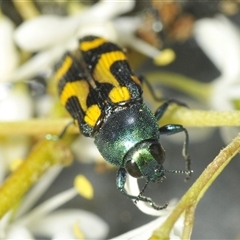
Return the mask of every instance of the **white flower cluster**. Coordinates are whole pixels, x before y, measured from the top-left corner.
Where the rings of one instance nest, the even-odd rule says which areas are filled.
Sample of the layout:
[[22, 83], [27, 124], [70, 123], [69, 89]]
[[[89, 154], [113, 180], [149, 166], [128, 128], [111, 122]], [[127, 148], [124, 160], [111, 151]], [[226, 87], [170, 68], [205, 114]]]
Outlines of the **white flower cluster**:
[[0, 239], [35, 239], [35, 236], [56, 239], [102, 239], [106, 238], [109, 230], [108, 226], [104, 221], [94, 214], [80, 209], [66, 209], [56, 210], [61, 206], [73, 198], [78, 195], [78, 189], [82, 186], [75, 186], [75, 187], [64, 191], [58, 194], [34, 208], [30, 210], [59, 174], [62, 169], [60, 166], [55, 166], [40, 179], [40, 180], [31, 190], [26, 196], [18, 207], [16, 211], [9, 211], [0, 221]]
[[[240, 36], [239, 27], [233, 23], [223, 15], [219, 15], [214, 18], [208, 19], [208, 18], [197, 21], [195, 25], [195, 31], [194, 35], [199, 45], [212, 62], [214, 63], [221, 73], [219, 77], [213, 80], [212, 85], [212, 91], [210, 102], [210, 108], [221, 111], [226, 110], [234, 110], [235, 108], [233, 101], [240, 99]], [[223, 127], [220, 129], [223, 140], [228, 144], [236, 135], [236, 134], [240, 129], [237, 127]]]
[[[10, 19], [3, 17], [0, 20], [0, 50], [1, 54], [0, 63], [0, 79], [1, 83], [0, 88], [1, 95], [0, 110], [0, 121], [23, 120], [33, 117], [33, 108], [30, 97], [24, 92], [11, 89], [9, 82], [27, 80], [40, 72], [52, 68], [53, 64], [58, 60], [67, 49], [72, 49], [76, 48], [78, 38], [87, 34], [100, 35], [124, 45], [129, 45], [152, 57], [159, 55], [159, 51], [141, 40], [136, 38], [133, 34], [141, 22], [138, 17], [116, 19], [116, 17], [133, 9], [136, 1], [124, 1], [120, 2], [104, 0], [91, 7], [87, 8], [75, 15], [66, 17], [62, 17], [50, 15], [40, 16], [26, 21], [16, 29]], [[48, 237], [52, 239], [74, 239], [78, 238], [95, 239], [102, 239], [106, 238], [108, 231], [108, 227], [105, 222], [98, 217], [91, 213], [81, 210], [74, 209], [70, 210], [55, 210], [78, 194], [74, 188], [65, 191], [55, 196], [31, 210], [30, 209], [40, 197], [48, 188], [61, 170], [61, 167], [54, 167], [39, 181], [23, 200], [16, 213], [8, 212], [0, 222], [0, 238], [7, 239], [34, 239], [35, 236]], [[25, 156], [28, 146], [25, 141], [21, 141], [18, 139], [12, 144], [8, 143], [4, 145], [4, 151], [1, 151], [0, 167], [0, 180], [2, 182], [9, 167], [9, 162], [17, 156], [22, 159]], [[16, 46], [28, 52], [38, 52], [31, 59], [19, 66], [19, 55]], [[146, 213], [158, 216], [162, 214], [166, 216], [169, 211], [154, 211], [150, 206], [138, 204], [139, 208]], [[132, 179], [134, 181], [129, 181], [129, 193], [139, 191], [136, 181]], [[164, 218], [159, 218], [155, 224], [147, 225], [148, 232], [144, 231], [144, 236], [154, 230], [156, 223], [161, 223]], [[127, 239], [133, 239], [134, 236], [132, 232], [126, 235]], [[6, 146], [9, 146], [11, 154], [7, 155]], [[141, 236], [142, 232], [137, 230], [135, 236]], [[98, 154], [95, 150], [92, 158]], [[17, 146], [21, 151], [16, 152]], [[122, 239], [121, 235], [118, 239]]]
[[[133, 34], [141, 23], [140, 17], [118, 17], [132, 10], [135, 4], [134, 0], [124, 1], [103, 0], [90, 7], [84, 9], [75, 15], [64, 17], [49, 15], [43, 15], [26, 21], [16, 29], [10, 19], [4, 16], [0, 16], [0, 121], [23, 120], [32, 117], [33, 113], [31, 98], [24, 92], [11, 88], [9, 82], [27, 80], [42, 71], [51, 70], [53, 65], [63, 54], [67, 50], [76, 49], [78, 38], [88, 34], [100, 35], [120, 44], [130, 46], [152, 58], [159, 56], [160, 51], [138, 38]], [[31, 210], [30, 209], [60, 172], [61, 168], [54, 168], [42, 178], [23, 201], [16, 214], [8, 213], [0, 222], [0, 239], [34, 239], [35, 235], [58, 239], [62, 238], [70, 239], [83, 237], [87, 239], [105, 239], [109, 230], [105, 222], [93, 214], [82, 210], [55, 210], [67, 201], [73, 198], [77, 194], [75, 189], [69, 189]], [[196, 22], [194, 36], [199, 44], [211, 60], [221, 72], [220, 77], [214, 80], [211, 107], [218, 110], [228, 110], [234, 108], [232, 100], [239, 99], [240, 87], [239, 83], [240, 75], [240, 46], [239, 29], [223, 16], [218, 16], [211, 19], [203, 19]], [[26, 154], [28, 138], [23, 137], [17, 138], [0, 146], [0, 182], [2, 182], [9, 167], [9, 162], [17, 156], [21, 159]], [[138, 202], [137, 207], [148, 215], [161, 216], [151, 223], [113, 239], [148, 239], [156, 227], [162, 224], [171, 209], [160, 211], [156, 211], [143, 202]], [[137, 195], [139, 191], [137, 179], [129, 178], [127, 184], [127, 190], [129, 194]], [[28, 52], [37, 52], [34, 56], [21, 65], [17, 47]], [[180, 218], [171, 235], [172, 240], [180, 237], [184, 218]], [[99, 153], [94, 152], [92, 157]]]

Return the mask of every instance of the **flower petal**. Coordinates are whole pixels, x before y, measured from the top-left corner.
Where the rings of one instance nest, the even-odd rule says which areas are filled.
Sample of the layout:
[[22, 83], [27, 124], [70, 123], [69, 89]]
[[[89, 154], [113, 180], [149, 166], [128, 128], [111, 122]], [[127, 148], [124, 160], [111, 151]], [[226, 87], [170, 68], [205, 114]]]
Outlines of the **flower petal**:
[[46, 173], [45, 174], [35, 185], [26, 196], [24, 199], [24, 200], [18, 209], [18, 211], [15, 216], [15, 220], [16, 219], [20, 217], [26, 213], [39, 199], [52, 183], [54, 181], [61, 171], [63, 167], [64, 166], [54, 166]]
[[86, 211], [74, 209], [67, 210], [59, 210], [46, 217], [32, 223], [31, 226], [31, 230], [36, 234], [41, 236], [50, 237], [54, 237], [54, 239], [76, 239], [76, 236], [73, 230], [74, 226], [78, 221], [79, 228], [85, 237], [85, 239], [106, 239], [109, 229], [108, 225], [104, 221], [94, 214]]
[[6, 234], [5, 240], [6, 239], [11, 239], [16, 240], [14, 239], [30, 240], [34, 239], [30, 232], [29, 231], [29, 230], [22, 226], [16, 225], [12, 225], [7, 229]]
[[93, 5], [87, 13], [88, 19], [90, 19], [92, 21], [93, 18], [95, 22], [102, 21], [104, 21], [109, 20], [117, 16], [125, 13], [130, 11], [134, 8], [135, 4], [135, 2], [134, 0], [122, 1], [117, 1], [105, 0], [101, 0], [103, 1], [99, 1], [97, 4]]
[[63, 54], [66, 50], [65, 45], [59, 45], [51, 49], [44, 51], [41, 52], [37, 54], [28, 61], [22, 65], [17, 69], [16, 70], [11, 77], [12, 81], [24, 80], [33, 77], [39, 73], [39, 72], [44, 70], [47, 71], [56, 61], [57, 60], [61, 58]]
[[127, 240], [140, 239], [149, 239], [153, 231], [154, 230], [162, 224], [165, 219], [166, 218], [160, 217], [151, 222], [140, 227], [123, 234], [112, 239], [111, 240], [123, 239]]
[[[112, 240], [122, 239], [129, 240], [148, 239], [150, 238], [154, 230], [161, 226], [161, 224], [163, 224], [167, 217], [160, 217], [140, 227], [135, 229], [116, 237], [111, 239]], [[170, 239], [180, 239], [180, 235], [176, 234], [178, 233], [181, 233], [183, 231], [179, 231], [179, 223], [180, 225], [183, 221], [183, 219], [184, 218], [180, 217], [179, 222], [178, 220], [173, 229], [173, 230], [170, 235]]]
[[238, 81], [238, 77], [240, 72], [239, 63], [240, 65], [240, 35], [238, 29], [225, 17], [221, 15], [210, 19], [205, 18], [200, 20], [196, 22], [195, 27], [195, 37], [198, 43], [206, 54], [224, 75], [226, 76], [225, 79], [226, 82], [232, 81]]
[[53, 211], [58, 208], [65, 203], [73, 198], [78, 194], [76, 190], [73, 188], [70, 189], [65, 191], [60, 193], [61, 194], [56, 195], [43, 203], [26, 215], [25, 215], [22, 220], [21, 218], [16, 221], [16, 223], [27, 226], [31, 225], [31, 224], [39, 219], [40, 219], [49, 214]]
[[48, 48], [67, 40], [74, 32], [76, 26], [69, 21], [68, 22], [68, 18], [61, 17], [53, 15], [43, 15], [30, 20], [25, 22], [18, 27], [15, 32], [14, 37], [15, 41], [19, 47], [25, 50], [34, 52]]
[[0, 121], [10, 121], [23, 120], [27, 119], [31, 117], [33, 113], [33, 106], [32, 101], [30, 97], [27, 93], [26, 91], [22, 91], [22, 89], [16, 89], [12, 88], [6, 95], [5, 98], [0, 101]]
[[99, 21], [101, 22], [94, 22], [86, 23], [83, 28], [83, 26], [80, 26], [77, 33], [77, 37], [80, 38], [89, 35], [95, 35], [100, 36], [106, 38], [111, 41], [116, 42], [117, 40], [117, 34], [113, 24], [109, 21], [104, 21], [106, 22]]
[[[150, 205], [151, 204], [142, 201], [138, 201], [136, 205], [141, 211], [149, 215], [156, 216], [166, 216], [172, 209], [175, 204], [175, 200], [173, 201], [171, 201], [169, 205], [166, 209], [160, 211], [158, 210], [153, 209]], [[140, 192], [140, 190], [138, 184], [137, 179], [132, 177], [128, 175], [127, 178], [127, 180], [125, 186], [127, 193], [131, 195], [138, 196], [138, 195]]]
[[77, 159], [78, 159], [82, 162], [87, 163], [92, 163], [99, 159], [103, 160], [103, 159], [98, 150], [94, 144], [94, 140], [92, 138], [88, 138], [81, 136], [77, 138], [71, 146], [71, 148], [73, 152]]
[[4, 17], [0, 19], [0, 51], [1, 55], [0, 60], [0, 81], [5, 81], [9, 80], [9, 78], [13, 70], [17, 67], [19, 60], [18, 52], [17, 51], [13, 41], [13, 37], [14, 25], [8, 18]]
[[[5, 92], [5, 96], [1, 99], [0, 104], [0, 121], [18, 121], [28, 119], [32, 116], [33, 110], [32, 100], [26, 91], [22, 91], [22, 89], [17, 89], [13, 88], [8, 90], [8, 92]], [[0, 140], [0, 151], [6, 168], [7, 170], [11, 161], [17, 158], [23, 159], [25, 157], [28, 150], [29, 138], [26, 136], [14, 136], [6, 138]], [[7, 84], [5, 83], [1, 83], [1, 89]]]

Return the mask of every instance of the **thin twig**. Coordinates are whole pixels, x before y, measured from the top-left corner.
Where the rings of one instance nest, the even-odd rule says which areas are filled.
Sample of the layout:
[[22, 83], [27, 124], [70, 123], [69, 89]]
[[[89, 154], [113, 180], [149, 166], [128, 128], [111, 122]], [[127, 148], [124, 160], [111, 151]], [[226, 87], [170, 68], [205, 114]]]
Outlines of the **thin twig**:
[[[187, 108], [174, 106], [169, 108], [169, 111], [167, 111], [159, 123], [162, 125], [171, 123], [180, 124], [186, 127], [208, 127], [231, 126], [240, 126], [240, 111], [208, 111], [187, 109]], [[59, 119], [32, 119], [24, 121], [0, 122], [0, 136], [21, 135], [36, 135], [55, 134], [59, 135], [66, 125], [73, 121], [71, 118], [63, 118]], [[79, 135], [79, 130], [77, 126], [72, 125], [68, 128], [67, 133], [78, 133]]]
[[[219, 154], [208, 166], [192, 186], [182, 198], [167, 219], [159, 228], [155, 230], [150, 240], [163, 239], [168, 239], [171, 231], [174, 225], [182, 213], [187, 210], [189, 211], [189, 208], [196, 205], [202, 197], [206, 191], [221, 172], [231, 160], [240, 150], [240, 134], [227, 146], [222, 150], [221, 150]], [[189, 225], [188, 233], [190, 233], [193, 226], [193, 220], [192, 222], [192, 226]]]
[[43, 140], [34, 146], [32, 151], [27, 158], [18, 169], [9, 176], [5, 181], [0, 188], [0, 220], [3, 215], [17, 204], [20, 199], [33, 184], [52, 166], [56, 164], [61, 164], [68, 165], [72, 160], [72, 155], [70, 151], [61, 140], [56, 141], [50, 140]]

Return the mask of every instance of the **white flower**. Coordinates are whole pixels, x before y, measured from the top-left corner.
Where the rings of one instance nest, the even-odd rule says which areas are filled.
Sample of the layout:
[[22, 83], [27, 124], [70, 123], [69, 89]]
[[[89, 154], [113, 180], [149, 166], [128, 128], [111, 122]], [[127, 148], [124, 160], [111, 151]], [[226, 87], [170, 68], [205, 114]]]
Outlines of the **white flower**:
[[[96, 215], [79, 209], [57, 210], [56, 209], [79, 194], [81, 191], [87, 196], [91, 197], [91, 193], [89, 196], [89, 188], [87, 180], [80, 176], [80, 186], [75, 184], [75, 188], [68, 189], [58, 194], [33, 209], [29, 211], [39, 198], [48, 188], [61, 171], [62, 167], [56, 166], [51, 169], [33, 188], [22, 202], [22, 203], [14, 214], [10, 212], [5, 215], [0, 221], [0, 239], [34, 239], [34, 236], [42, 237], [47, 237], [53, 239], [76, 239], [80, 238], [91, 239], [98, 239], [96, 238], [105, 239], [108, 233], [108, 227], [106, 223]], [[87, 188], [88, 194], [85, 189], [80, 188]]]
[[[233, 100], [240, 100], [240, 35], [239, 28], [230, 21], [226, 17], [219, 15], [214, 18], [208, 19], [203, 19], [198, 21], [195, 25], [195, 37], [198, 43], [206, 54], [220, 71], [221, 75], [212, 82], [212, 86], [213, 90], [210, 101], [210, 105], [213, 109], [220, 110], [234, 110]], [[222, 136], [226, 143], [228, 143], [235, 137], [237, 132], [240, 132], [238, 127], [233, 128], [223, 127], [219, 129]]]
[[137, 50], [144, 54], [153, 58], [154, 58], [160, 54], [160, 51], [156, 48], [135, 36], [134, 34], [142, 22], [142, 19], [138, 17], [125, 17], [117, 19], [114, 22], [115, 29], [117, 30], [119, 42], [120, 42], [124, 45], [131, 46], [132, 48]]
[[99, 160], [101, 161], [105, 161], [99, 152], [97, 148], [94, 143], [94, 140], [95, 139], [82, 136], [79, 136], [73, 143], [71, 146], [71, 148], [74, 154], [74, 156], [82, 162], [87, 163], [91, 163]]
[[54, 15], [42, 15], [32, 19], [26, 21], [19, 26], [16, 30], [14, 36], [15, 41], [19, 47], [23, 49], [31, 52], [45, 50], [67, 40], [69, 36], [73, 35], [76, 30], [76, 25], [73, 21], [69, 21], [69, 18], [62, 17]]
[[33, 106], [32, 101], [26, 90], [21, 88], [20, 89], [12, 87], [9, 84], [5, 83], [1, 83], [0, 86], [0, 93], [4, 93], [0, 96], [0, 121], [13, 121], [29, 119], [32, 116], [33, 112]]
[[18, 52], [17, 51], [13, 41], [14, 24], [11, 21], [11, 20], [6, 17], [2, 17], [0, 16], [0, 54], [0, 83], [6, 81], [8, 81], [13, 70], [17, 67], [19, 60]]
[[45, 51], [40, 52], [34, 56], [28, 61], [19, 67], [12, 73], [11, 78], [12, 81], [24, 80], [33, 77], [42, 71], [51, 71], [52, 67], [53, 64], [62, 57], [63, 54], [66, 50], [64, 46], [62, 45], [58, 45]]
[[232, 100], [235, 99], [239, 99], [240, 86], [239, 82], [240, 76], [240, 36], [239, 29], [225, 17], [221, 15], [214, 18], [208, 19], [203, 19], [196, 22], [195, 27], [195, 37], [198, 43], [205, 53], [211, 60], [220, 71], [221, 75], [216, 79], [212, 82], [213, 88], [213, 92], [210, 100], [210, 104], [214, 109], [219, 110], [229, 110], [233, 109]]
[[34, 238], [30, 232], [29, 231], [29, 230], [22, 226], [16, 225], [12, 224], [14, 225], [10, 225], [5, 231], [6, 231], [3, 236], [4, 239], [20, 239], [24, 240], [28, 239], [29, 240], [34, 239]]
[[[102, 0], [91, 7], [87, 9], [82, 11], [76, 15], [65, 17], [54, 16], [48, 15], [40, 16], [25, 22], [19, 27], [17, 29], [15, 33], [15, 40], [18, 45], [22, 48], [28, 51], [38, 51], [43, 50], [47, 48], [55, 46], [60, 43], [65, 41], [72, 37], [75, 33], [84, 28], [88, 30], [90, 25], [107, 22], [111, 19], [119, 15], [131, 11], [135, 4], [135, 1], [130, 0], [128, 1], [123, 1], [119, 2], [106, 0]], [[91, 34], [95, 34], [94, 30]], [[104, 29], [104, 26], [101, 27]]]
[[135, 1], [114, 2], [107, 0], [103, 0], [76, 15], [65, 17], [52, 16], [48, 15], [36, 17], [36, 18], [25, 22], [16, 29], [15, 34], [15, 41], [20, 47], [28, 51], [42, 51], [20, 67], [13, 73], [11, 79], [15, 81], [32, 77], [40, 71], [45, 70], [50, 67], [61, 58], [66, 49], [72, 50], [77, 48], [77, 39], [87, 34], [99, 34], [106, 37], [111, 40], [115, 39], [115, 32], [109, 20], [123, 13], [130, 11], [135, 6]]
[[[168, 216], [164, 217], [160, 217], [154, 220], [147, 224], [116, 237], [111, 239], [112, 240], [122, 239], [126, 240], [149, 239], [152, 235], [154, 230], [155, 230], [159, 227], [164, 223], [167, 217]], [[175, 224], [170, 234], [170, 239], [181, 239], [184, 219], [182, 215]]]
[[154, 59], [157, 63], [166, 64], [174, 58], [173, 52], [165, 51], [161, 51], [140, 39], [135, 36], [135, 32], [143, 20], [138, 17], [126, 17], [116, 18], [121, 14], [128, 12], [133, 9], [135, 2], [131, 0], [118, 2], [116, 1], [103, 0], [90, 7], [83, 10], [77, 14], [72, 16], [63, 17], [48, 15], [40, 16], [25, 22], [16, 29], [15, 34], [15, 41], [18, 46], [28, 51], [41, 51], [16, 70], [10, 78], [15, 81], [32, 77], [40, 71], [51, 69], [52, 65], [59, 60], [66, 50], [75, 50], [77, 47], [77, 40], [82, 37], [88, 35], [96, 35], [104, 37], [111, 41], [118, 42], [125, 46], [125, 45], [130, 46], [140, 52]]
[[87, 239], [105, 239], [107, 235], [108, 231], [108, 227], [106, 223], [96, 215], [92, 213], [83, 210], [73, 209], [69, 209], [65, 210], [59, 210], [46, 217], [34, 222], [31, 226], [33, 232], [38, 235], [43, 235], [43, 232], [45, 237], [50, 237], [53, 239], [78, 239], [82, 238]]
[[[0, 121], [20, 121], [28, 119], [32, 116], [33, 112], [33, 106], [32, 101], [30, 97], [27, 93], [26, 88], [25, 90], [21, 88], [14, 87], [7, 83], [0, 83]], [[17, 159], [23, 159], [26, 155], [29, 148], [29, 138], [26, 136], [11, 136], [0, 139], [0, 161], [2, 165], [1, 171], [5, 172], [9, 171], [9, 167], [12, 160]]]
[[[157, 210], [153, 208], [152, 207], [149, 203], [141, 201], [137, 201], [136, 205], [139, 209], [140, 210], [146, 214], [154, 216], [165, 216], [169, 214], [169, 212], [171, 212], [173, 208], [176, 203], [176, 200], [174, 199], [170, 201], [170, 203], [166, 209], [162, 210]], [[128, 174], [127, 179], [125, 186], [126, 192], [131, 195], [136, 196], [138, 196], [140, 192], [140, 191], [138, 184], [138, 180], [136, 178], [132, 177]]]

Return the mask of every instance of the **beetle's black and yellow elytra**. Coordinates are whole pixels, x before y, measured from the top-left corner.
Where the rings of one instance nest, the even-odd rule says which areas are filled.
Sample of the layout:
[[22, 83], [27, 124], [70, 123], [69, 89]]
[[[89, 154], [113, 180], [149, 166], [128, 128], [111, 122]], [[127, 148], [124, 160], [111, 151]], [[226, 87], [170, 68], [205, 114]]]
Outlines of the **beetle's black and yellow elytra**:
[[142, 90], [141, 89], [141, 84], [137, 77], [132, 73], [125, 54], [118, 46], [102, 38], [90, 36], [84, 38], [79, 41], [79, 49], [78, 56], [68, 53], [66, 53], [58, 67], [55, 77], [58, 85], [58, 90], [61, 102], [64, 105], [71, 115], [78, 123], [82, 133], [87, 136], [93, 137], [96, 131], [106, 115], [110, 114], [116, 107], [121, 106], [134, 101], [141, 101]]
[[[79, 47], [75, 53], [67, 52], [57, 66], [55, 77], [61, 102], [66, 108], [78, 125], [81, 133], [88, 137], [95, 137], [95, 143], [99, 151], [108, 162], [119, 167], [116, 183], [118, 188], [123, 193], [132, 199], [147, 202], [154, 208], [159, 210], [165, 208], [166, 204], [163, 206], [156, 206], [151, 199], [146, 197], [142, 196], [142, 192], [137, 196], [130, 195], [124, 189], [127, 173], [134, 177], [146, 179], [146, 186], [149, 181], [157, 182], [162, 181], [165, 177], [165, 172], [177, 172], [186, 173], [188, 178], [191, 172], [190, 167], [190, 159], [188, 153], [188, 134], [186, 129], [180, 125], [170, 124], [159, 128], [158, 121], [162, 116], [168, 107], [174, 100], [167, 101], [160, 106], [154, 114], [150, 111], [150, 109], [143, 103], [141, 81], [135, 76], [130, 67], [125, 53], [119, 46], [100, 37], [92, 36], [87, 36], [79, 40]], [[184, 131], [186, 138], [184, 145], [183, 154], [186, 161], [186, 171], [168, 170], [163, 169], [163, 163], [165, 159], [165, 152], [159, 142], [160, 135], [165, 134], [169, 135]]]

